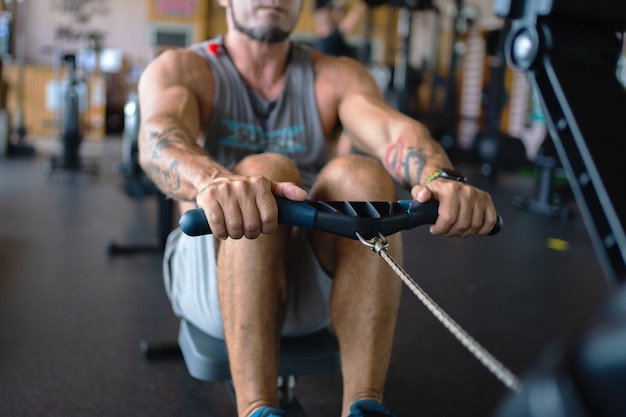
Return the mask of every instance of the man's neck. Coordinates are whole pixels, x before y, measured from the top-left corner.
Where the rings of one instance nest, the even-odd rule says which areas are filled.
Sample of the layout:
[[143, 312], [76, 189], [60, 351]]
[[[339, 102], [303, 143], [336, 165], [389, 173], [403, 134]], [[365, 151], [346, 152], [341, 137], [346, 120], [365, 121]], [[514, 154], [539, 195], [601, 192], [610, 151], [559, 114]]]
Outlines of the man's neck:
[[282, 89], [285, 71], [290, 49], [290, 40], [278, 43], [269, 43], [256, 41], [239, 32], [231, 31], [224, 36], [225, 45], [236, 68], [248, 86], [256, 91], [267, 100], [274, 100], [280, 93]]

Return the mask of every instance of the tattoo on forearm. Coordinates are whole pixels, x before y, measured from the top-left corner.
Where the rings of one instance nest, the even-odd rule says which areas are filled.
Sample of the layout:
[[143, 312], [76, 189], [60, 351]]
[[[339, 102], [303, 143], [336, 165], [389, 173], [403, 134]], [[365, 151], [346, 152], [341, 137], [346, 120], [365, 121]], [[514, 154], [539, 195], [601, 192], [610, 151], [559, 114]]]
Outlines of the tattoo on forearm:
[[[155, 163], [151, 164], [151, 169], [152, 173], [151, 177], [164, 192], [169, 194], [178, 190], [181, 188], [181, 181], [179, 169], [180, 164], [178, 160], [173, 160], [170, 164], [168, 168], [164, 169], [162, 164]], [[184, 133], [176, 128], [170, 128], [160, 132], [153, 131], [149, 135], [149, 143], [152, 160], [158, 160], [164, 157], [162, 151], [173, 147], [174, 144], [184, 138]]]
[[181, 180], [179, 170], [179, 161], [175, 160], [170, 165], [169, 170], [163, 172], [163, 184], [169, 192], [180, 190], [181, 186]]
[[422, 176], [428, 158], [422, 149], [406, 146], [404, 139], [400, 138], [396, 143], [387, 150], [385, 160], [385, 164], [391, 172], [395, 173], [396, 179], [408, 185], [418, 184]]
[[169, 128], [161, 132], [154, 131], [150, 133], [149, 144], [150, 142], [151, 154], [153, 159], [160, 159], [162, 156], [161, 152], [166, 149], [171, 148], [174, 143], [184, 138], [184, 134], [175, 128]]

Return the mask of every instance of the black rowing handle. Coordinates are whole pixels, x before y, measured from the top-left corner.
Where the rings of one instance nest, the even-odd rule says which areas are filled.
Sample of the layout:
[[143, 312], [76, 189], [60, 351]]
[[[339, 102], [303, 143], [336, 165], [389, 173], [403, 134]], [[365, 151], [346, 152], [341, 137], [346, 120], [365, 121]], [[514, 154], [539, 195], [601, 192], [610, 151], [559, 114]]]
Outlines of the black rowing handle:
[[[407, 230], [422, 225], [435, 223], [438, 215], [438, 202], [433, 200], [423, 203], [413, 200], [400, 200], [396, 202], [348, 202], [334, 201], [330, 202], [316, 201], [293, 201], [277, 196], [278, 212], [278, 222], [311, 230], [315, 229], [324, 231], [351, 239], [358, 239], [357, 234], [368, 240], [379, 235], [388, 236], [402, 230]], [[181, 217], [179, 223], [183, 232], [191, 236], [198, 236], [212, 233], [203, 210], [199, 208], [185, 212]], [[497, 222], [489, 235], [496, 235], [502, 229], [502, 218], [498, 215]]]

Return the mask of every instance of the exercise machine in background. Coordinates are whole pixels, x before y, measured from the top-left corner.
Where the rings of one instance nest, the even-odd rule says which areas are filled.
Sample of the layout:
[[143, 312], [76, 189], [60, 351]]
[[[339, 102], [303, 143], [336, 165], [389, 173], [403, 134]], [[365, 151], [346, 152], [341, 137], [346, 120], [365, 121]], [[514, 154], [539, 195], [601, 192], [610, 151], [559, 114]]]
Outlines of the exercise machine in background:
[[122, 175], [124, 182], [124, 191], [130, 197], [138, 200], [148, 197], [156, 197], [158, 204], [157, 227], [156, 239], [152, 242], [144, 244], [123, 244], [112, 242], [107, 246], [108, 256], [123, 255], [129, 255], [143, 253], [159, 253], [164, 250], [167, 237], [173, 228], [174, 201], [168, 198], [162, 193], [158, 189], [147, 176], [139, 164], [139, 157], [138, 142], [140, 122], [140, 111], [137, 93], [133, 91], [129, 95], [124, 110], [124, 128], [122, 146], [122, 162], [119, 166], [119, 171]]
[[389, 6], [399, 8], [397, 28], [397, 35], [399, 43], [399, 47], [395, 55], [394, 65], [392, 79], [391, 83], [384, 93], [386, 100], [396, 109], [401, 112], [410, 116], [415, 116], [411, 103], [415, 98], [421, 78], [420, 74], [410, 65], [409, 57], [411, 49], [411, 44], [413, 29], [413, 16], [415, 12], [421, 12], [429, 10], [438, 12], [432, 0], [389, 0]]
[[626, 32], [626, 1], [598, 0], [591, 3], [584, 0], [495, 0], [495, 13], [511, 22], [506, 44], [507, 60], [512, 67], [524, 71], [540, 99], [549, 133], [572, 190], [605, 276], [615, 289], [592, 323], [581, 331], [569, 346], [556, 349], [526, 377], [524, 391], [518, 395], [507, 397], [497, 412], [497, 417], [620, 417], [626, 415], [626, 295], [626, 195], [623, 191], [623, 179], [618, 175], [626, 149], [626, 92], [616, 77], [616, 65], [622, 49], [618, 35]]
[[554, 145], [548, 136], [532, 162], [537, 171], [537, 186], [536, 195], [532, 197], [521, 195], [514, 196], [513, 203], [515, 207], [544, 215], [566, 219], [570, 218], [571, 212], [569, 205], [569, 200], [571, 200], [571, 192], [569, 186], [559, 179], [563, 179], [563, 169], [559, 161]]
[[138, 94], [134, 91], [131, 91], [124, 107], [124, 128], [122, 138], [122, 161], [118, 168], [124, 179], [124, 188], [126, 193], [133, 198], [141, 198], [147, 196], [156, 194], [158, 189], [147, 176], [144, 172], [139, 163], [138, 139], [140, 124], [140, 115]]
[[504, 40], [507, 30], [506, 25], [504, 29], [491, 31], [487, 34], [486, 43], [487, 54], [491, 57], [489, 61], [489, 80], [487, 85], [486, 104], [485, 108], [486, 114], [485, 127], [474, 136], [473, 143], [478, 159], [482, 164], [481, 171], [484, 176], [492, 176], [503, 170], [517, 170], [527, 163], [526, 150], [525, 146], [521, 139], [510, 135], [501, 130], [502, 115], [506, 95], [505, 82], [506, 62], [504, 52]]
[[458, 142], [457, 131], [458, 114], [456, 105], [458, 89], [457, 74], [461, 57], [461, 50], [463, 49], [460, 43], [461, 35], [465, 35], [468, 31], [475, 23], [477, 16], [476, 10], [471, 6], [466, 6], [463, 0], [453, 0], [455, 11], [453, 16], [452, 29], [452, 38], [450, 44], [450, 54], [448, 66], [444, 80], [444, 96], [440, 122], [438, 124], [432, 120], [433, 108], [433, 104], [431, 101], [431, 116], [429, 118], [436, 140], [450, 153], [456, 150]]
[[[391, 68], [386, 65], [377, 65], [369, 62], [369, 56], [360, 56], [361, 62], [367, 65], [380, 87], [386, 100], [392, 107], [409, 116], [423, 121], [433, 133], [433, 137], [450, 153], [456, 151], [458, 146], [457, 124], [459, 116], [457, 108], [458, 78], [459, 66], [464, 47], [464, 40], [475, 25], [478, 13], [474, 6], [466, 5], [463, 0], [450, 1], [448, 11], [442, 12], [434, 0], [366, 0], [369, 10], [364, 45], [371, 45], [371, 15], [373, 8], [384, 5], [388, 6], [387, 39], [397, 39], [397, 48], [388, 48], [385, 63], [394, 62]], [[431, 53], [436, 51], [431, 64], [424, 58], [422, 63], [410, 62], [421, 59], [410, 56], [415, 52], [417, 38], [414, 26], [417, 14], [422, 14], [432, 29], [434, 42], [430, 45], [421, 45]], [[443, 23], [446, 19], [450, 20], [450, 39], [445, 41], [448, 47], [440, 48]], [[448, 63], [443, 71], [440, 67], [441, 49], [449, 50]], [[397, 33], [392, 33], [393, 28]]]
[[14, 89], [17, 107], [13, 116], [14, 120], [13, 126], [6, 110], [0, 112], [0, 127], [2, 131], [0, 135], [7, 136], [0, 139], [0, 155], [5, 154], [10, 157], [33, 157], [36, 153], [34, 147], [26, 141], [27, 131], [25, 124], [24, 97], [25, 83], [25, 56], [26, 44], [25, 17], [27, 12], [28, 2], [22, 1], [14, 1], [5, 3], [4, 11], [0, 12], [0, 59], [11, 58], [16, 68], [16, 85], [12, 86], [5, 82], [3, 73], [0, 69], [0, 79], [3, 108], [6, 106], [6, 97], [9, 88]]
[[94, 163], [87, 163], [81, 159], [80, 150], [80, 146], [83, 139], [83, 128], [81, 125], [81, 93], [80, 89], [82, 81], [78, 79], [77, 74], [76, 54], [67, 54], [63, 56], [63, 61], [67, 68], [67, 78], [65, 87], [63, 93], [61, 127], [61, 143], [62, 147], [60, 156], [51, 158], [48, 163], [44, 164], [42, 169], [45, 174], [49, 175], [58, 170], [97, 175], [99, 171], [98, 165]]

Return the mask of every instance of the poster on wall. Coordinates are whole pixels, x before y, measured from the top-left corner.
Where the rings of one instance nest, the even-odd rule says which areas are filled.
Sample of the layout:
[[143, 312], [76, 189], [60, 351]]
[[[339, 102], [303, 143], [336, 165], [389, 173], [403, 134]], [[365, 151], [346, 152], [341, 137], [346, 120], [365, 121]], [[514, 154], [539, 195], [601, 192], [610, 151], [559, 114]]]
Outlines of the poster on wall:
[[164, 16], [179, 17], [177, 18], [191, 19], [195, 16], [197, 9], [197, 0], [154, 0], [157, 14]]
[[51, 3], [51, 9], [67, 15], [71, 15], [76, 23], [85, 24], [92, 20], [95, 17], [108, 15], [110, 11], [110, 7], [109, 0], [53, 0]]
[[54, 39], [57, 47], [64, 49], [83, 49], [95, 51], [99, 51], [101, 48], [107, 35], [107, 31], [98, 28], [95, 24], [95, 20], [103, 18], [109, 15], [111, 10], [110, 0], [53, 0], [50, 4], [51, 15], [55, 15], [66, 16], [70, 20], [59, 20], [54, 29]]

